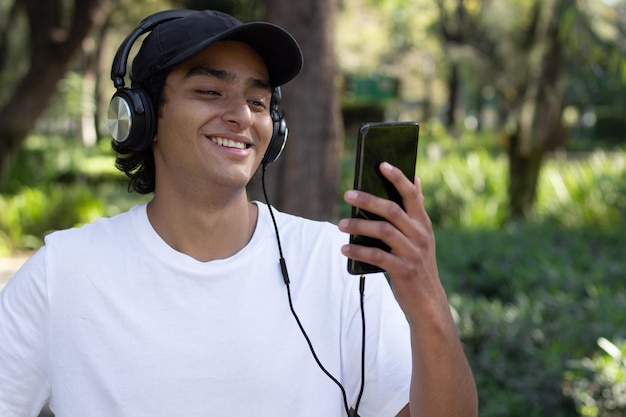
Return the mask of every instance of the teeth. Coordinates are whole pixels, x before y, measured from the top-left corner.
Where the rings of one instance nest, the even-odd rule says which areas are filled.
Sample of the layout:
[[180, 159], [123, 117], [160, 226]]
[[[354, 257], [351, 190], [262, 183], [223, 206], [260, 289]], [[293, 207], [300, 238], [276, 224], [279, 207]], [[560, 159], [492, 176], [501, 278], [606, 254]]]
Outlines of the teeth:
[[243, 149], [247, 148], [246, 147], [245, 143], [239, 142], [225, 138], [219, 137], [212, 137], [211, 141], [221, 146], [232, 148]]

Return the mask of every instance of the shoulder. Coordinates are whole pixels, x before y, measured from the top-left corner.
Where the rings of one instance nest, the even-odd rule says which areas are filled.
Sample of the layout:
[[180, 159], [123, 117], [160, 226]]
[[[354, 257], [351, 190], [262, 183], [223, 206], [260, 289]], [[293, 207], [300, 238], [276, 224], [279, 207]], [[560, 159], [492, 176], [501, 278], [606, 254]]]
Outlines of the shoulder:
[[[322, 277], [334, 285], [346, 281], [352, 281], [350, 276], [347, 272], [347, 259], [341, 252], [341, 246], [349, 242], [349, 236], [339, 230], [337, 226], [327, 221], [321, 221], [309, 219], [281, 212], [273, 209], [281, 246], [291, 274], [303, 276], [311, 276], [319, 285]], [[260, 203], [259, 207], [260, 211], [259, 218], [262, 223], [271, 222], [270, 215], [262, 213], [268, 212], [268, 206]], [[266, 238], [270, 238], [269, 232], [264, 224]], [[272, 225], [272, 235], [277, 234]]]
[[[297, 253], [308, 254], [311, 256], [318, 254], [328, 257], [337, 258], [342, 262], [340, 248], [344, 244], [348, 243], [349, 237], [345, 233], [341, 232], [335, 224], [325, 221], [314, 220], [282, 212], [272, 208], [275, 219], [279, 237], [284, 248], [289, 248]], [[268, 206], [264, 204], [259, 204], [259, 220], [265, 223], [271, 223]], [[275, 234], [274, 226], [270, 224], [272, 234]], [[267, 224], [265, 229], [267, 232]]]
[[[328, 221], [315, 220], [279, 211], [275, 207], [271, 207], [280, 233], [289, 233], [298, 234], [305, 238], [317, 238], [321, 237], [338, 238], [342, 238], [346, 236], [343, 232], [339, 231], [336, 225]], [[271, 221], [268, 206], [263, 203], [257, 203], [259, 207], [260, 213], [259, 218], [265, 221]]]
[[45, 237], [45, 243], [54, 242], [58, 240], [70, 240], [90, 237], [102, 233], [110, 233], [118, 230], [121, 228], [128, 228], [132, 227], [133, 217], [141, 210], [141, 206], [135, 206], [129, 210], [111, 217], [102, 217], [90, 223], [86, 223], [80, 226], [53, 232]]
[[85, 261], [95, 253], [104, 254], [114, 254], [120, 251], [128, 251], [129, 240], [136, 234], [135, 219], [141, 213], [141, 206], [135, 206], [130, 210], [108, 218], [101, 218], [91, 223], [77, 227], [53, 232], [45, 237], [46, 259], [56, 259], [60, 262], [67, 260], [78, 263]]

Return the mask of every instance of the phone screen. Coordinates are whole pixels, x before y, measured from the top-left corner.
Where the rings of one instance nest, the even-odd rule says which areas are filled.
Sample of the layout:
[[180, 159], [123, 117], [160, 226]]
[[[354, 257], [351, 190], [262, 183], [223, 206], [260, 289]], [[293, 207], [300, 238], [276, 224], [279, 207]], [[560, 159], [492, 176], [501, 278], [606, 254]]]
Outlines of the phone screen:
[[[379, 168], [381, 162], [385, 161], [399, 168], [412, 183], [415, 173], [419, 132], [419, 124], [414, 122], [395, 122], [393, 123], [365, 123], [360, 126], [357, 142], [357, 148], [354, 183], [354, 189], [361, 190], [380, 197], [394, 201], [404, 208], [400, 195], [391, 182], [384, 178]], [[384, 271], [377, 266], [354, 260], [348, 259], [348, 272], [357, 275]], [[349, 243], [372, 247], [377, 247], [387, 251], [391, 250], [385, 243], [378, 239], [359, 235], [351, 235]], [[367, 211], [352, 207], [352, 217], [371, 220], [383, 220], [381, 217]]]

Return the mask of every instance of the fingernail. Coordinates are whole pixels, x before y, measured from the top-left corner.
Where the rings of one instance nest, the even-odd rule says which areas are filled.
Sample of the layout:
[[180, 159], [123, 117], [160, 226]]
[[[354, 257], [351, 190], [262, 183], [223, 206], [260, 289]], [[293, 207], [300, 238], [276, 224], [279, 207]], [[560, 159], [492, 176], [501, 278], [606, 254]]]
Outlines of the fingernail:
[[345, 198], [350, 200], [354, 200], [357, 198], [358, 194], [356, 191], [352, 190], [348, 190], [345, 194]]
[[387, 162], [383, 162], [381, 166], [381, 169], [383, 169], [387, 171], [391, 171], [393, 167], [392, 166], [392, 165]]

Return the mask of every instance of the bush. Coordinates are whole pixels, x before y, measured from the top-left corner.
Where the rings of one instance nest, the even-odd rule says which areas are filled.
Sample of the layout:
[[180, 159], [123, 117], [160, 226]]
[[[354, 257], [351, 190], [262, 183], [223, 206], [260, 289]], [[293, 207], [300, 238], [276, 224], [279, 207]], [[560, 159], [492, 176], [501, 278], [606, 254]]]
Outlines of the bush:
[[475, 377], [479, 392], [480, 416], [528, 417], [539, 416], [563, 417], [572, 415], [575, 410], [573, 403], [567, 404], [560, 394], [560, 386], [562, 366], [560, 352], [547, 349], [547, 339], [550, 335], [546, 333], [543, 310], [547, 306], [528, 297], [520, 296], [516, 303], [508, 303], [451, 296], [451, 303], [459, 315], [458, 325]]
[[623, 232], [590, 229], [566, 230], [554, 224], [519, 224], [504, 230], [437, 230], [437, 247], [441, 278], [449, 294], [456, 321], [478, 384], [482, 417], [508, 416], [577, 416], [575, 400], [564, 392], [567, 373], [571, 363], [592, 353], [598, 338], [626, 338], [626, 315], [622, 314], [626, 301], [626, 259], [623, 255], [625, 237]]
[[90, 187], [79, 184], [60, 184], [43, 186], [38, 188], [25, 187], [13, 195], [0, 195], [0, 209], [4, 215], [0, 218], [0, 246], [7, 256], [11, 250], [37, 249], [43, 242], [43, 237], [51, 231], [79, 226], [85, 223], [91, 222], [102, 216], [110, 216], [128, 208], [135, 201], [130, 198], [128, 203], [123, 206], [118, 206], [113, 197], [113, 190], [122, 195], [127, 191], [121, 186], [103, 185], [96, 187]]
[[582, 417], [620, 417], [626, 415], [626, 342], [620, 341], [615, 344], [602, 336], [597, 343], [603, 352], [596, 352], [591, 356], [570, 363], [570, 369], [565, 375], [565, 394], [574, 400], [577, 409]]
[[27, 141], [27, 145], [20, 154], [11, 173], [0, 189], [0, 256], [8, 256], [12, 251], [37, 249], [43, 242], [43, 237], [51, 231], [78, 226], [104, 216], [111, 216], [127, 209], [134, 204], [147, 201], [148, 197], [129, 193], [125, 177], [117, 171], [114, 165], [114, 158], [108, 144], [101, 144], [99, 148], [87, 149], [76, 145], [71, 138], [34, 136]]
[[[623, 416], [613, 409], [622, 385], [606, 379], [608, 366], [580, 368], [596, 357], [596, 340], [626, 340], [626, 316], [622, 313], [626, 300], [626, 256], [626, 154], [623, 150], [594, 151], [577, 158], [556, 157], [546, 160], [541, 173], [535, 212], [526, 223], [503, 223], [506, 201], [507, 160], [490, 146], [474, 147], [463, 139], [423, 143], [418, 168], [426, 196], [427, 209], [436, 227], [438, 261], [442, 280], [448, 292], [459, 330], [478, 385], [481, 417], [551, 416]], [[583, 394], [584, 389], [595, 394], [592, 405]]]
[[[426, 138], [421, 141], [416, 174], [421, 178], [428, 212], [434, 224], [448, 228], [500, 228], [506, 218], [508, 209], [508, 163], [505, 155], [499, 151], [492, 139], [471, 136], [454, 141], [450, 139]], [[618, 149], [610, 152], [598, 150], [572, 159], [562, 156], [548, 158], [543, 164], [539, 179], [536, 204], [529, 221], [555, 223], [567, 228], [590, 227], [595, 228], [626, 229], [626, 151]]]
[[587, 227], [617, 229], [626, 229], [626, 152], [620, 151], [610, 152], [596, 151], [589, 154], [583, 159], [574, 159], [558, 158], [550, 161], [544, 166], [539, 186], [538, 199], [535, 210], [537, 217], [556, 222], [567, 227], [575, 227], [582, 225]]

